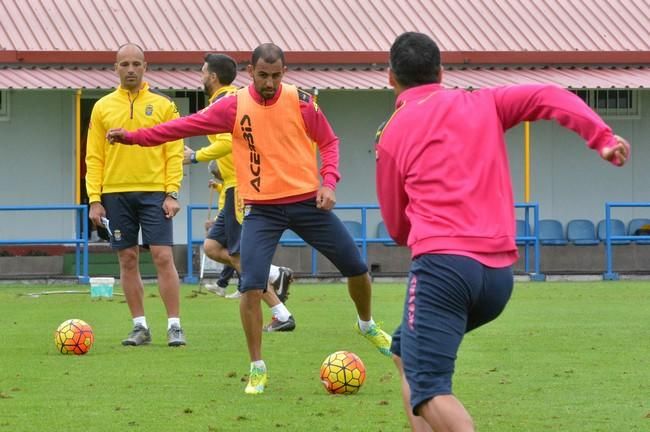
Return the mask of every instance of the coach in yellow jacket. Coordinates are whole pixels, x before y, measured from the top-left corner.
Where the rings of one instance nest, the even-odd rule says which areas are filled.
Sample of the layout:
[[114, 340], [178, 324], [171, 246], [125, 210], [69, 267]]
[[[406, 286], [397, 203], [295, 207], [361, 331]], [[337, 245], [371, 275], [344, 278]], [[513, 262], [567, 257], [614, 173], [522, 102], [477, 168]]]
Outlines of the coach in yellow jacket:
[[109, 229], [112, 248], [117, 251], [120, 265], [120, 280], [133, 320], [133, 329], [122, 345], [143, 345], [151, 342], [151, 333], [145, 317], [143, 284], [139, 270], [139, 233], [141, 228], [143, 243], [149, 246], [157, 272], [160, 294], [166, 308], [168, 317], [168, 346], [180, 346], [186, 343], [179, 316], [179, 279], [172, 255], [173, 233], [172, 219], [179, 211], [178, 194], [183, 174], [183, 140], [169, 142], [159, 147], [119, 146], [109, 144], [105, 137], [107, 130], [117, 127], [133, 130], [156, 125], [178, 117], [178, 110], [169, 97], [151, 91], [143, 78], [147, 66], [143, 51], [138, 45], [128, 43], [120, 47], [117, 53], [115, 69], [120, 79], [120, 88], [99, 100], [93, 108], [88, 134], [86, 160], [87, 169], [86, 182], [90, 206], [89, 216], [93, 222]]

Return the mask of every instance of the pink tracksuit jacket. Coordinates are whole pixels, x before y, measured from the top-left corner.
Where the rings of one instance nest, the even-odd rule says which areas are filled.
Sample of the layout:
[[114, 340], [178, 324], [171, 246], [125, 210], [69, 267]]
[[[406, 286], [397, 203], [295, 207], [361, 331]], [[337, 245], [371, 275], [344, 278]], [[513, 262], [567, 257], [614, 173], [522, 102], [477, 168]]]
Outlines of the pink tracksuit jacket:
[[572, 93], [561, 88], [548, 85], [520, 85], [470, 91], [444, 88], [437, 83], [408, 88], [397, 97], [395, 111], [378, 135], [376, 150], [377, 163], [376, 176], [377, 193], [383, 219], [390, 235], [398, 244], [410, 246], [413, 258], [422, 254], [445, 253], [469, 256], [490, 267], [503, 267], [513, 264], [518, 257], [515, 241], [515, 221], [514, 202], [504, 132], [523, 121], [552, 119], [580, 135], [591, 149], [599, 151], [616, 143], [611, 130], [597, 114]]

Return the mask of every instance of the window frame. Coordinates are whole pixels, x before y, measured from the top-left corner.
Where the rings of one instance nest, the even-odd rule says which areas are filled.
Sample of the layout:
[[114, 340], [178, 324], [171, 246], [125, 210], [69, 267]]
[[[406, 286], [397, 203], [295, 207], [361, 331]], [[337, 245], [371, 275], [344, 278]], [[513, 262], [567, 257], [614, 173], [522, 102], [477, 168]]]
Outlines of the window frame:
[[[629, 120], [637, 120], [641, 118], [641, 104], [638, 90], [626, 88], [620, 89], [610, 88], [612, 89], [572, 89], [572, 91], [584, 101], [597, 113], [605, 119]], [[600, 95], [605, 94], [604, 100], [610, 100], [610, 94], [616, 92], [616, 99], [620, 100], [619, 92], [625, 92], [628, 96], [629, 103], [627, 108], [619, 108], [599, 107]]]
[[10, 93], [8, 89], [0, 89], [0, 121], [8, 121], [10, 117]]

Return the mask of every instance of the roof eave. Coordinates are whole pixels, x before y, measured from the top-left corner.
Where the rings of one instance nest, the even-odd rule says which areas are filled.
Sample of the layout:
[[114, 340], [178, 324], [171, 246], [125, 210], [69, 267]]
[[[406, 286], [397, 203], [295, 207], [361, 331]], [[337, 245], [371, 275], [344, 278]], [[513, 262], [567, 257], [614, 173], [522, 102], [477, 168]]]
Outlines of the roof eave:
[[[493, 65], [525, 64], [530, 65], [542, 64], [546, 65], [585, 64], [650, 64], [650, 51], [490, 51], [452, 51], [442, 53], [442, 64], [470, 65], [472, 64]], [[115, 60], [115, 51], [25, 51], [7, 50], [0, 52], [0, 63], [25, 65], [36, 64], [54, 64], [61, 65], [84, 64], [112, 64]], [[352, 64], [388, 64], [388, 52], [368, 51], [343, 51], [339, 52], [293, 51], [285, 53], [288, 64], [328, 65], [335, 64], [347, 65]], [[147, 62], [151, 64], [199, 64], [203, 62], [205, 52], [191, 51], [146, 51]], [[240, 63], [247, 63], [250, 58], [250, 52], [224, 52]]]

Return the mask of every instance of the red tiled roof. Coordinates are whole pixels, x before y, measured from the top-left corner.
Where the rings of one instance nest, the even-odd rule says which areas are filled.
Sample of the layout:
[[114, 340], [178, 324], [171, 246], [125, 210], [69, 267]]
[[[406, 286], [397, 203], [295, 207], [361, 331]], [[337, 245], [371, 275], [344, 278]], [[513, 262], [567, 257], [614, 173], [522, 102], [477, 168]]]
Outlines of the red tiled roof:
[[0, 63], [111, 63], [117, 46], [128, 41], [138, 43], [149, 53], [158, 53], [170, 63], [197, 63], [180, 59], [188, 53], [195, 56], [207, 51], [232, 52], [239, 59], [246, 59], [252, 48], [263, 42], [273, 41], [287, 52], [313, 59], [302, 63], [325, 63], [318, 60], [329, 55], [328, 63], [380, 63], [395, 36], [403, 31], [412, 30], [431, 34], [449, 56], [445, 63], [480, 63], [482, 58], [506, 64], [510, 55], [517, 55], [528, 63], [554, 63], [554, 52], [567, 63], [597, 57], [597, 62], [626, 63], [650, 63], [650, 6], [647, 0], [293, 0], [264, 1], [208, 0], [0, 0]]
[[[452, 68], [444, 71], [443, 82], [447, 87], [475, 88], [522, 83], [552, 83], [568, 88], [650, 88], [650, 67], [646, 66], [630, 67], [578, 67], [572, 68], [560, 67], [538, 68], [532, 67], [510, 68]], [[105, 67], [77, 68], [45, 68], [5, 67], [0, 69], [0, 88], [29, 89], [110, 89], [116, 86], [118, 79], [113, 70]], [[387, 72], [384, 68], [366, 69], [341, 68], [337, 69], [313, 69], [292, 69], [286, 75], [284, 81], [295, 84], [302, 88], [335, 89], [381, 89], [388, 88]], [[152, 87], [160, 89], [202, 89], [199, 69], [150, 69], [146, 74], [146, 79]], [[240, 87], [250, 82], [247, 72], [241, 71], [234, 83]]]

